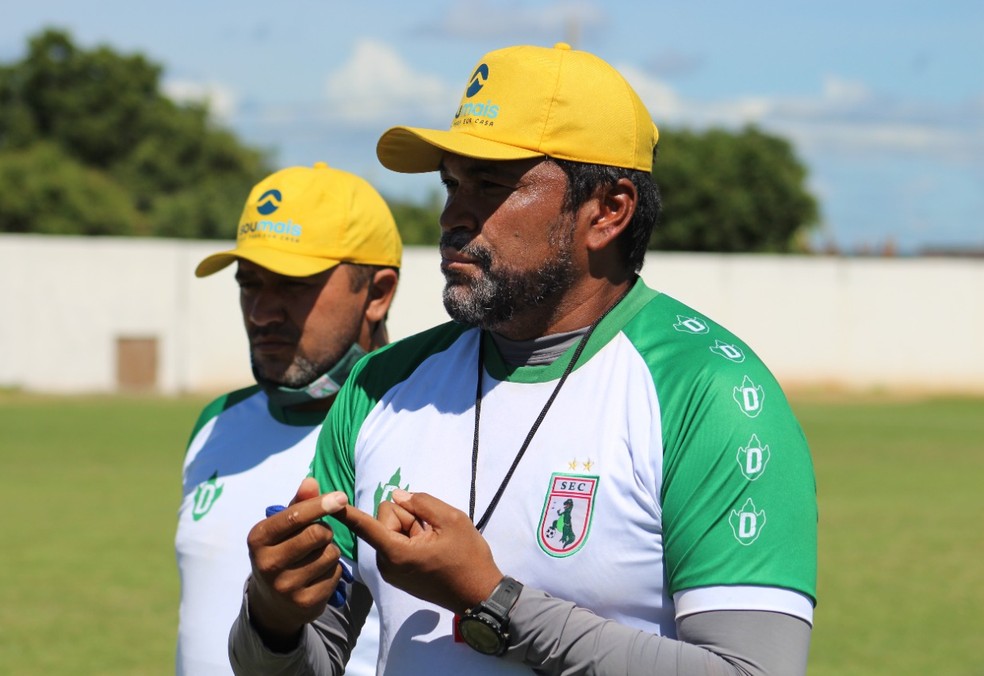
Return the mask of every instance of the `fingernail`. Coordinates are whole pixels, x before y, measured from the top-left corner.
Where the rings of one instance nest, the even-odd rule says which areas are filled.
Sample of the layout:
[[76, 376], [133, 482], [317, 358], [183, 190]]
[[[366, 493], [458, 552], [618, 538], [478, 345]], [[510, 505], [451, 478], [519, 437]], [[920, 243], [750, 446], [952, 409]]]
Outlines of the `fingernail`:
[[336, 491], [335, 492], [329, 493], [323, 495], [321, 501], [322, 508], [325, 512], [330, 514], [338, 511], [348, 503], [347, 497], [344, 492]]
[[265, 512], [265, 516], [268, 518], [284, 510], [286, 506], [280, 505], [271, 505], [266, 508]]
[[412, 494], [402, 489], [397, 488], [393, 490], [392, 494], [393, 500], [404, 501], [409, 500]]

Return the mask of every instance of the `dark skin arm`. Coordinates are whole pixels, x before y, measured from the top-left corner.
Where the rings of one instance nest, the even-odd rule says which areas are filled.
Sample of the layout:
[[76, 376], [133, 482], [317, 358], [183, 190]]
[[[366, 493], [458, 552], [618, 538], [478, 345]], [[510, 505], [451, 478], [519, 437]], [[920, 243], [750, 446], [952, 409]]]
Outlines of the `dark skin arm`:
[[322, 517], [337, 511], [347, 504], [345, 493], [337, 492], [321, 495], [316, 481], [310, 477], [303, 481], [288, 508], [256, 524], [251, 530], [247, 538], [252, 571], [247, 590], [250, 620], [268, 648], [278, 652], [288, 652], [297, 646], [304, 625], [318, 618], [324, 610], [341, 577], [340, 550], [332, 541], [333, 531], [318, 520]]
[[411, 494], [398, 489], [391, 494], [393, 501], [380, 504], [378, 518], [373, 517], [346, 503], [334, 516], [348, 526], [357, 535], [375, 548], [377, 555], [377, 565], [384, 580], [408, 593], [457, 613], [461, 613], [486, 599], [503, 577], [494, 560], [490, 547], [465, 513], [425, 493]]

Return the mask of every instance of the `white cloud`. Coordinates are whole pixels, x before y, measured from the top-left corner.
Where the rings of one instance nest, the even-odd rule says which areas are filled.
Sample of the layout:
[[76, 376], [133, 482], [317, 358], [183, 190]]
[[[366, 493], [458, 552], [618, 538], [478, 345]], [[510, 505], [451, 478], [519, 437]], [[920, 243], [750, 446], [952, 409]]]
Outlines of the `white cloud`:
[[676, 93], [672, 87], [658, 79], [651, 77], [637, 67], [628, 65], [615, 66], [618, 71], [622, 74], [639, 96], [650, 112], [658, 127], [662, 121], [668, 121], [679, 122], [685, 113], [686, 104]]
[[842, 78], [829, 74], [824, 78], [822, 99], [830, 103], [840, 105], [857, 105], [866, 103], [871, 100], [872, 95], [868, 87], [863, 83]]
[[169, 98], [178, 103], [205, 103], [214, 116], [223, 121], [229, 121], [236, 111], [238, 97], [231, 88], [215, 83], [206, 83], [187, 80], [169, 79], [162, 83], [163, 93]]
[[429, 123], [435, 120], [450, 120], [454, 112], [453, 108], [460, 93], [438, 77], [415, 71], [389, 46], [373, 40], [361, 40], [356, 45], [351, 57], [336, 71], [330, 74], [326, 83], [328, 115], [356, 125], [376, 124], [395, 118], [416, 120], [421, 123]]
[[879, 97], [864, 83], [832, 75], [826, 76], [820, 89], [815, 94], [795, 97], [758, 95], [705, 101], [685, 98], [666, 83], [633, 66], [621, 65], [617, 67], [637, 91], [658, 125], [701, 129], [713, 126], [736, 128], [750, 124], [790, 138], [799, 148], [813, 152], [831, 152], [863, 155], [875, 152], [909, 158], [920, 156], [950, 162], [979, 164], [984, 156], [984, 124], [980, 112], [984, 98], [967, 102], [964, 106], [932, 105]]

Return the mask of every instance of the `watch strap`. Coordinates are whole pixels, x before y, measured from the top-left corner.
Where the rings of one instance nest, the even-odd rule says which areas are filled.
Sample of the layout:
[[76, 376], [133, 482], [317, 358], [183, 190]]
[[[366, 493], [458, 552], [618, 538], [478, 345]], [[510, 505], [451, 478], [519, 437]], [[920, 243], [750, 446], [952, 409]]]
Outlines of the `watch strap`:
[[498, 584], [489, 597], [471, 612], [473, 613], [483, 610], [492, 615], [504, 625], [508, 624], [509, 614], [517, 602], [523, 587], [522, 583], [509, 576], [505, 576]]

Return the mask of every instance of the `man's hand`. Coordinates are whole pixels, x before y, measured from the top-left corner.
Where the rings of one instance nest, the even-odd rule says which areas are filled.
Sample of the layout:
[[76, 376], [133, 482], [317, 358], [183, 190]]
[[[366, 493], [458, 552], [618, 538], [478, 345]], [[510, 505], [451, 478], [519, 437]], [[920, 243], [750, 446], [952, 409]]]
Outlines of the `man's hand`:
[[247, 538], [252, 570], [247, 592], [251, 622], [271, 649], [286, 652], [296, 646], [302, 627], [321, 615], [342, 574], [339, 549], [333, 542], [333, 531], [318, 520], [322, 517], [336, 512], [348, 503], [347, 496], [339, 491], [321, 495], [317, 481], [309, 477], [302, 482], [295, 496], [287, 508], [257, 523], [251, 530]]
[[488, 597], [503, 576], [495, 563], [489, 546], [465, 513], [425, 493], [411, 494], [398, 489], [392, 493], [393, 502], [381, 502], [377, 519], [348, 504], [333, 515], [376, 549], [377, 565], [385, 581], [417, 597], [458, 613], [475, 606]]

